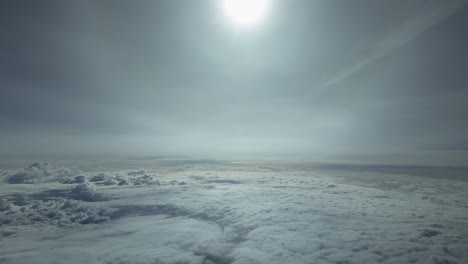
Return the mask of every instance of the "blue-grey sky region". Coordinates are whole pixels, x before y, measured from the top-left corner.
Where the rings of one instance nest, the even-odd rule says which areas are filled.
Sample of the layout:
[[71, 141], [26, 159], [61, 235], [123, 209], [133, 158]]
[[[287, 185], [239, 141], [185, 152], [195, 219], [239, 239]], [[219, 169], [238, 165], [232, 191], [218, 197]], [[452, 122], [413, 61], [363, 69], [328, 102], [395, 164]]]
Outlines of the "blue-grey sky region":
[[221, 11], [219, 0], [174, 1], [70, 0], [42, 1], [4, 0], [0, 4], [0, 155], [5, 156], [107, 156], [181, 155], [216, 158], [274, 157], [407, 157], [437, 157], [441, 163], [462, 163], [468, 152], [468, 30], [468, 1], [454, 0], [348, 0], [272, 0], [268, 16], [256, 27], [244, 29], [233, 26]]

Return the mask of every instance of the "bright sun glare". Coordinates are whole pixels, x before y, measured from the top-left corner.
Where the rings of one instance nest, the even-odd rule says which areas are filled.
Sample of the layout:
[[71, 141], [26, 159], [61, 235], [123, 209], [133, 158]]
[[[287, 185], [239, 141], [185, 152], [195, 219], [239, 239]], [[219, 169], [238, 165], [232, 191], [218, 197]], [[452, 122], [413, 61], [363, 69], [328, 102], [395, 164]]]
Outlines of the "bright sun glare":
[[268, 0], [223, 0], [223, 8], [226, 15], [237, 25], [245, 27], [254, 25], [261, 21], [266, 14], [268, 7]]

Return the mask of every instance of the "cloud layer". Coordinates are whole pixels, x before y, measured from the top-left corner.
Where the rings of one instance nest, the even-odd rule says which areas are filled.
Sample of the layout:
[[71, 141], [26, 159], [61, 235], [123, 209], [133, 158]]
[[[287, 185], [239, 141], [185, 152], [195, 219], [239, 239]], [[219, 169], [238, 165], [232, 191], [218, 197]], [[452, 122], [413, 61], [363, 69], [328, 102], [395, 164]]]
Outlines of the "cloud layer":
[[[180, 164], [160, 166], [159, 185], [120, 186], [86, 183], [94, 192], [104, 196], [105, 200], [76, 200], [66, 195], [52, 199], [44, 194], [58, 189], [84, 188], [82, 184], [57, 184], [52, 191], [43, 184], [1, 184], [2, 251], [0, 258], [4, 263], [60, 263], [64, 258], [70, 263], [146, 263], [173, 264], [180, 263], [215, 264], [274, 263], [322, 263], [327, 264], [350, 263], [425, 263], [466, 263], [468, 201], [466, 179], [443, 179], [439, 177], [424, 178], [403, 167], [393, 171], [388, 168], [378, 171], [354, 170], [350, 167], [314, 167], [295, 164], [249, 164], [205, 163]], [[121, 171], [109, 170], [104, 175], [128, 174], [132, 176], [156, 173], [151, 170]], [[27, 199], [12, 199], [20, 194], [25, 195]], [[439, 174], [443, 175], [451, 171], [439, 170]], [[101, 175], [94, 172], [82, 172], [91, 175]]]

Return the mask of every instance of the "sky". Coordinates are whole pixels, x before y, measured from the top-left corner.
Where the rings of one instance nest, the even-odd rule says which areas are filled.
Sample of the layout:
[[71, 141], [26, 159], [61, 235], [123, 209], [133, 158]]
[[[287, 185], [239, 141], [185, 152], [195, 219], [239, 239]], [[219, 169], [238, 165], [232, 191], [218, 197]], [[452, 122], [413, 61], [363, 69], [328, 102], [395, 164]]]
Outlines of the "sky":
[[314, 0], [272, 0], [268, 14], [262, 22], [251, 28], [236, 28], [222, 11], [220, 1], [210, 0], [182, 1], [63, 0], [49, 1], [5, 0], [0, 3], [0, 157], [97, 156], [142, 157], [149, 155], [181, 155], [193, 157], [226, 158], [303, 157], [370, 160], [416, 162], [468, 165], [468, 87], [468, 32], [468, 1], [456, 0], [394, 0]]

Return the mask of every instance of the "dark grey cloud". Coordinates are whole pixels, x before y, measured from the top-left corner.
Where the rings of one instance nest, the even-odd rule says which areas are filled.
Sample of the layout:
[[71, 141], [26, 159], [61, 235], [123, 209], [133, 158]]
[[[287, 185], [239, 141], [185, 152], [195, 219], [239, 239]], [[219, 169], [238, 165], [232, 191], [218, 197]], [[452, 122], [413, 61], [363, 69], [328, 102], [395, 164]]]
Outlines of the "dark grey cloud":
[[2, 155], [66, 153], [127, 155], [156, 154], [182, 154], [224, 157], [241, 157], [247, 155], [352, 155], [408, 152], [415, 153], [436, 149], [444, 151], [459, 150], [466, 146], [468, 127], [464, 121], [467, 111], [465, 106], [467, 57], [465, 50], [468, 40], [464, 27], [468, 18], [465, 1], [372, 1], [368, 0], [338, 1], [274, 1], [270, 16], [261, 27], [248, 31], [236, 30], [223, 17], [215, 0], [183, 2], [171, 1], [3, 1], [1, 5], [0, 120], [2, 127], [0, 141]]

